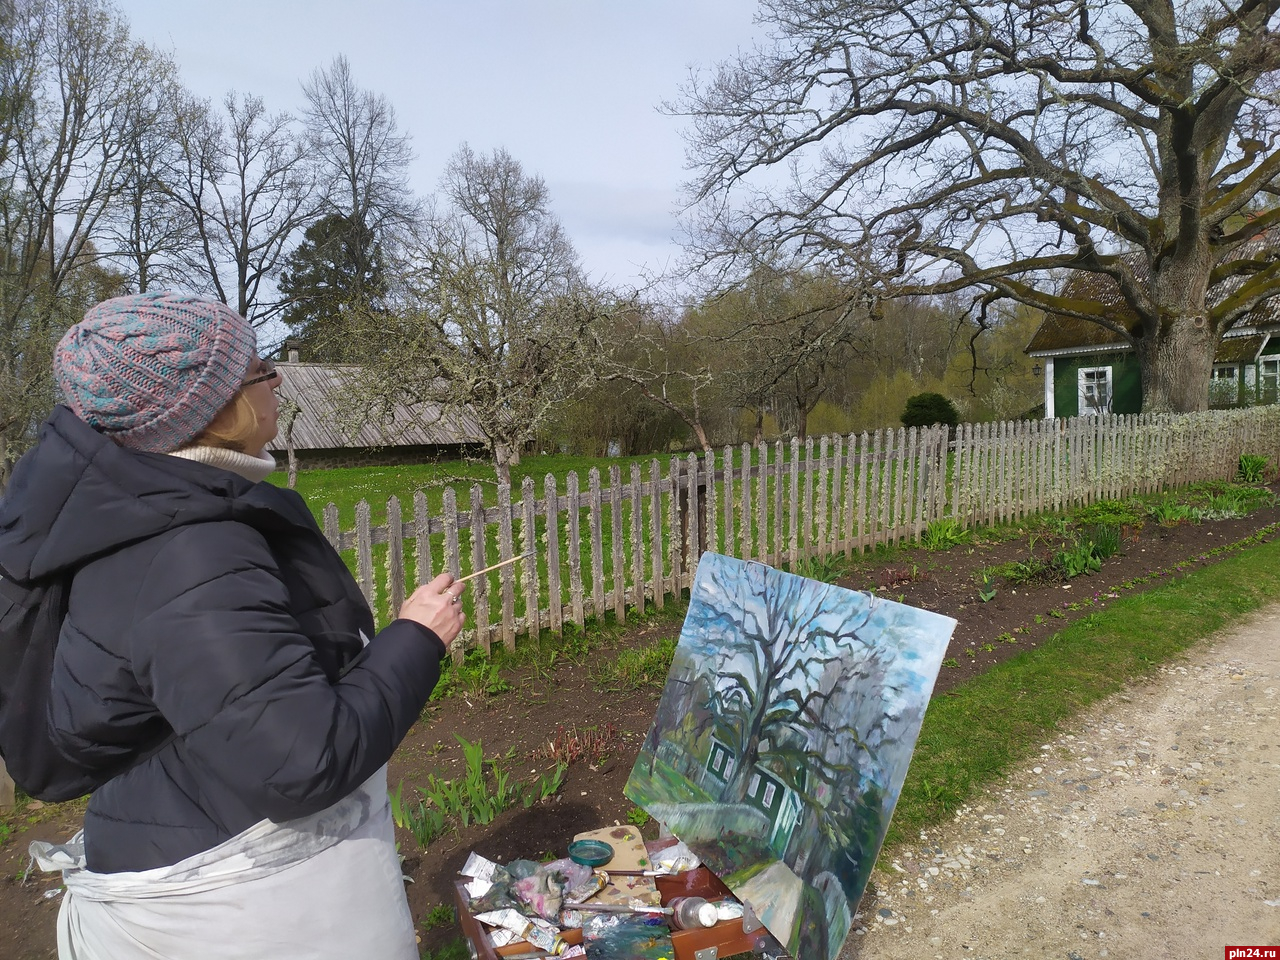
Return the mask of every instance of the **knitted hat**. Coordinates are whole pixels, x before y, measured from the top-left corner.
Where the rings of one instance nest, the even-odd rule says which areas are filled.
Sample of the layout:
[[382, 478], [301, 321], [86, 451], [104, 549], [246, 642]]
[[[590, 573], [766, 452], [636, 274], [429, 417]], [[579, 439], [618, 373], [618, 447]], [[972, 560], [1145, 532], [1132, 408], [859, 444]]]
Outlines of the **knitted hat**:
[[164, 453], [182, 447], [209, 425], [240, 388], [256, 349], [256, 335], [246, 320], [221, 302], [180, 294], [151, 292], [106, 300], [90, 309], [83, 320], [66, 331], [54, 354], [54, 372], [66, 402], [79, 418], [127, 448]]

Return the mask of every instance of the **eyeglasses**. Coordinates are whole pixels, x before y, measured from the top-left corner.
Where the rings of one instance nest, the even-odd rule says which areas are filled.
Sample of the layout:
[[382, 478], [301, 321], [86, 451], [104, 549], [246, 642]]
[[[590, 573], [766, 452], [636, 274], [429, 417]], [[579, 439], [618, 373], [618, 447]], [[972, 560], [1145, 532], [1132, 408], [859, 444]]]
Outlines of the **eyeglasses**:
[[271, 361], [262, 361], [267, 368], [268, 372], [244, 381], [241, 384], [242, 388], [264, 382], [270, 381], [282, 375]]

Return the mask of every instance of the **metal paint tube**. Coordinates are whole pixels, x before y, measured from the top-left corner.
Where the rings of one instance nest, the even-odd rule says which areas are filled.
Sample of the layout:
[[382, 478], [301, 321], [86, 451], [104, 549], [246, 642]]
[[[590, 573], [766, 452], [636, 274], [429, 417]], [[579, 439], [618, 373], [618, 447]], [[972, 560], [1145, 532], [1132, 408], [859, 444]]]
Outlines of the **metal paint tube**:
[[609, 881], [609, 874], [604, 871], [596, 871], [587, 880], [565, 893], [565, 901], [569, 903], [579, 903], [589, 900], [605, 888]]
[[514, 909], [504, 908], [479, 915], [475, 918], [481, 922], [508, 930], [534, 946], [552, 955], [559, 955], [569, 946], [559, 934], [538, 924], [534, 923]]

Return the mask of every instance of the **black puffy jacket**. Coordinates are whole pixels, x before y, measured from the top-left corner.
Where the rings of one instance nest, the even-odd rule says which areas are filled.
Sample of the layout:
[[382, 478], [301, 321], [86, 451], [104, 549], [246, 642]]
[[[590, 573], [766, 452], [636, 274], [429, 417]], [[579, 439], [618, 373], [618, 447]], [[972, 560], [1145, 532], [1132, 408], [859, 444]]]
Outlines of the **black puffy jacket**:
[[19, 581], [77, 567], [55, 663], [51, 712], [59, 748], [93, 764], [137, 756], [145, 758], [92, 793], [85, 820], [86, 863], [97, 872], [133, 871], [168, 865], [225, 841], [262, 819], [279, 821], [315, 813], [342, 798], [384, 764], [418, 716], [437, 680], [445, 646], [429, 629], [398, 619], [374, 637], [372, 615], [352, 578], [297, 494], [199, 463], [123, 449], [59, 406], [42, 429], [38, 445], [19, 462], [0, 506], [0, 565]]

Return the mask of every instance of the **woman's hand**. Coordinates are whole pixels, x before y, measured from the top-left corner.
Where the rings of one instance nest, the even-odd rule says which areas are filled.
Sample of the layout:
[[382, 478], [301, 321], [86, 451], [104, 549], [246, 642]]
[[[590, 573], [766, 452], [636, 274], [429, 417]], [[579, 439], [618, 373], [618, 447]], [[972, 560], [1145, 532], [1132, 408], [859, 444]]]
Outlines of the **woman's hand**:
[[399, 617], [415, 621], [431, 630], [449, 647], [462, 629], [465, 617], [460, 600], [466, 584], [456, 582], [451, 574], [443, 573], [416, 589], [400, 608]]

